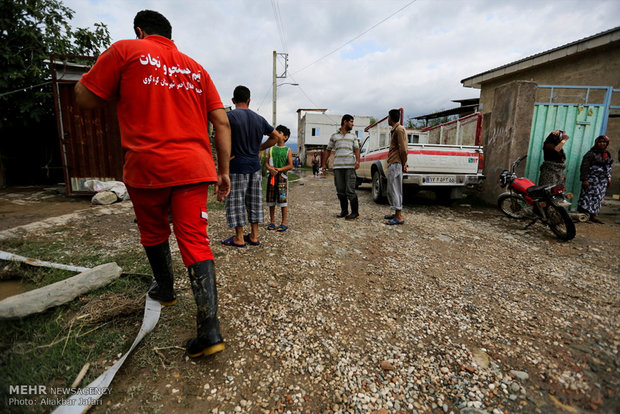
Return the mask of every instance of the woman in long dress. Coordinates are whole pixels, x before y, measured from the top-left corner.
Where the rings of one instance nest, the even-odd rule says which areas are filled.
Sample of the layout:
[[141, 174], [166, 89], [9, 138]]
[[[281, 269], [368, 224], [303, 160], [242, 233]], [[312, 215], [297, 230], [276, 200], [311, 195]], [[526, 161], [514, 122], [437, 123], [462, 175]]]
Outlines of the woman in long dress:
[[565, 162], [566, 156], [563, 147], [570, 137], [563, 131], [559, 130], [553, 130], [546, 139], [543, 145], [543, 157], [544, 161], [540, 167], [540, 176], [538, 185], [559, 184], [563, 184], [565, 180], [564, 170], [566, 166]]
[[589, 214], [589, 220], [593, 222], [602, 224], [602, 221], [596, 217], [600, 210], [603, 199], [607, 189], [611, 183], [612, 169], [613, 160], [610, 153], [607, 149], [609, 142], [609, 137], [602, 135], [596, 138], [594, 145], [584, 156], [582, 162], [580, 170], [580, 179], [582, 183], [582, 188], [578, 203], [578, 210], [582, 213]]

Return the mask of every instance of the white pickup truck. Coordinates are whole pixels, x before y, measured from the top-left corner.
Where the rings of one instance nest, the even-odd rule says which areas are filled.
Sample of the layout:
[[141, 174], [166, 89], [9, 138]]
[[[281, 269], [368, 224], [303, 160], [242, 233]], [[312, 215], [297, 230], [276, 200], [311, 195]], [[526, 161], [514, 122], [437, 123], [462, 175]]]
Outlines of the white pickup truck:
[[[464, 188], [478, 188], [485, 178], [482, 173], [484, 156], [483, 147], [479, 145], [482, 127], [482, 115], [478, 112], [465, 117], [433, 127], [418, 130], [414, 129], [407, 129], [408, 141], [408, 172], [403, 175], [404, 192], [426, 189], [434, 191], [438, 200], [445, 202], [462, 197]], [[390, 140], [390, 128], [386, 117], [364, 129], [369, 134], [362, 144], [360, 152], [360, 165], [357, 171], [357, 186], [364, 182], [371, 182], [373, 200], [378, 203], [384, 202], [386, 194], [387, 170], [387, 159]]]

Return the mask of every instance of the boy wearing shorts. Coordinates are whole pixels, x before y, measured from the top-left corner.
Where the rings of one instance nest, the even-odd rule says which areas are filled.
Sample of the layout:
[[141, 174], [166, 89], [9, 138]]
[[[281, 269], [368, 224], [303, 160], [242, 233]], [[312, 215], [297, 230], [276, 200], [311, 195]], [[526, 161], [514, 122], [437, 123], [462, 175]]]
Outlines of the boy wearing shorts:
[[[287, 214], [288, 182], [286, 172], [293, 168], [292, 152], [285, 144], [290, 136], [290, 129], [282, 125], [278, 125], [275, 130], [281, 133], [281, 137], [278, 137], [276, 144], [267, 151], [266, 166], [269, 173], [267, 179], [266, 200], [266, 204], [269, 208], [270, 220], [267, 230], [276, 230], [280, 232], [284, 232], [288, 229], [287, 220]], [[276, 227], [274, 222], [275, 218], [275, 210], [276, 206], [281, 207], [282, 222], [280, 226]]]

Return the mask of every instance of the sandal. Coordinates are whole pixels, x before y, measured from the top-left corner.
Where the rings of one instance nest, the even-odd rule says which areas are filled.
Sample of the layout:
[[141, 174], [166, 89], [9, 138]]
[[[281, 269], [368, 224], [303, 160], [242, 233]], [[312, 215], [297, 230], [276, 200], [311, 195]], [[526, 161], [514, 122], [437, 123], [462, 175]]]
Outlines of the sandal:
[[250, 239], [250, 234], [246, 234], [248, 235], [244, 235], [244, 241], [248, 244], [253, 246], [257, 246], [260, 245], [260, 241], [256, 240], [258, 241], [255, 242]]
[[386, 225], [400, 225], [404, 224], [404, 220], [402, 220], [400, 221], [395, 218], [393, 218], [389, 221], [385, 222]]
[[275, 224], [274, 223], [270, 223], [266, 228], [268, 230], [275, 230], [276, 228]]
[[288, 228], [289, 227], [283, 224], [281, 224], [277, 229], [278, 232], [283, 232], [287, 230]]
[[231, 246], [239, 248], [245, 248], [246, 246], [246, 244], [238, 244], [234, 242], [234, 236], [227, 239], [221, 241], [221, 245], [222, 244], [226, 246]]

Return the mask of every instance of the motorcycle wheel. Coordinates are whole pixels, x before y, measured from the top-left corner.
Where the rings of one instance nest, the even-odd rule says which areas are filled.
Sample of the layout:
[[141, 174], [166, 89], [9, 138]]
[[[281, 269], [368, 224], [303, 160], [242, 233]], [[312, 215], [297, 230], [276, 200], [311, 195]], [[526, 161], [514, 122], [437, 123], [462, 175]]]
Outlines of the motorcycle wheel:
[[556, 236], [562, 240], [567, 241], [573, 239], [577, 233], [573, 222], [565, 208], [551, 204], [544, 209], [547, 217], [547, 224]]
[[498, 206], [499, 210], [509, 217], [516, 219], [523, 219], [531, 217], [531, 207], [527, 203], [523, 197], [514, 194], [507, 193], [501, 194], [498, 198]]

